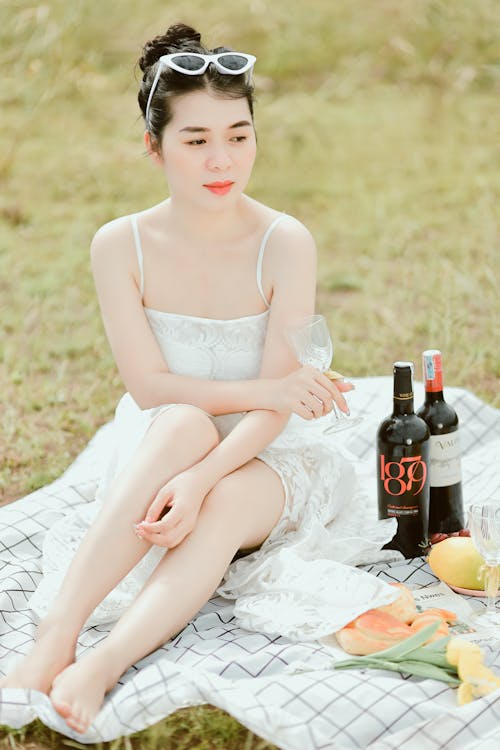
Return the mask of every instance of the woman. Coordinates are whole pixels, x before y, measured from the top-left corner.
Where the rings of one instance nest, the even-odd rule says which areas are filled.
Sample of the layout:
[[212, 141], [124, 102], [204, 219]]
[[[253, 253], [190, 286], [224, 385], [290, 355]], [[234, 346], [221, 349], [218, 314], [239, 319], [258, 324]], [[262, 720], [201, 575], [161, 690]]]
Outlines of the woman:
[[[254, 58], [248, 54], [205, 50], [195, 30], [178, 24], [146, 44], [139, 64], [144, 73], [138, 100], [146, 122], [145, 143], [152, 160], [165, 174], [171, 197], [136, 215], [120, 218], [99, 229], [92, 243], [91, 262], [107, 337], [128, 392], [120, 402], [115, 419], [115, 450], [94, 504], [58, 522], [45, 541], [44, 579], [30, 604], [41, 618], [33, 651], [0, 683], [0, 687], [29, 687], [49, 693], [54, 706], [74, 731], [85, 732], [107, 693], [129, 666], [166, 642], [188, 623], [225, 577], [219, 592], [236, 599], [236, 611], [247, 625], [264, 628], [262, 610], [279, 612], [282, 579], [274, 562], [295, 536], [307, 559], [322, 551], [319, 529], [330, 523], [353, 492], [353, 469], [332, 444], [327, 445], [321, 430], [307, 428], [310, 422], [330, 413], [333, 402], [347, 412], [343, 393], [353, 386], [345, 382], [334, 384], [311, 366], [298, 367], [284, 336], [285, 327], [314, 311], [316, 257], [313, 239], [301, 223], [244, 195], [256, 155], [251, 76]], [[75, 644], [85, 622], [118, 621], [111, 633], [96, 649], [75, 662]], [[394, 597], [379, 583], [376, 603], [385, 603]], [[393, 535], [386, 527], [373, 543], [378, 548]], [[267, 627], [279, 633], [287, 628], [272, 618]], [[264, 591], [261, 610], [253, 594]]]

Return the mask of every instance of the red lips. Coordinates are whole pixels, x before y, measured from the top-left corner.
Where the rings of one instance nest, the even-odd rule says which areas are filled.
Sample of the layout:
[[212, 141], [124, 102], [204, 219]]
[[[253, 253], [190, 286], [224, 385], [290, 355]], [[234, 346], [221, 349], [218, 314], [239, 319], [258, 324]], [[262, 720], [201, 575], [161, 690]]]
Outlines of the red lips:
[[212, 183], [204, 184], [204, 186], [212, 192], [219, 195], [223, 195], [229, 192], [235, 182], [228, 180], [224, 181], [217, 181]]

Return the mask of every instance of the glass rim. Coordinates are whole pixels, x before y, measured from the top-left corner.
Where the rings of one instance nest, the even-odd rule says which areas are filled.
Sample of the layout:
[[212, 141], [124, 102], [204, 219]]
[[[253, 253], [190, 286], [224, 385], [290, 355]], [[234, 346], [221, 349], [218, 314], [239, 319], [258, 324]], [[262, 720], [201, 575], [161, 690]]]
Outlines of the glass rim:
[[325, 316], [321, 314], [311, 314], [297, 319], [296, 322], [291, 324], [290, 329], [297, 329], [305, 326], [309, 324], [314, 325], [321, 322], [327, 322]]

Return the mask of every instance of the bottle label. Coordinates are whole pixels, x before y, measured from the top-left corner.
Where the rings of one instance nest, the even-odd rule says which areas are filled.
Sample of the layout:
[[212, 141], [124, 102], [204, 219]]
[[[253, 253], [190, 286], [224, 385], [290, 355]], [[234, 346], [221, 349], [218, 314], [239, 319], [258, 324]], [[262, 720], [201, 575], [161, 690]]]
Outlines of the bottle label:
[[440, 487], [452, 485], [461, 481], [460, 443], [459, 432], [457, 431], [447, 434], [430, 436], [430, 457], [429, 478], [431, 487]]
[[[421, 455], [409, 457], [403, 457], [398, 460], [387, 461], [385, 456], [380, 454], [380, 476], [385, 492], [391, 496], [398, 497], [408, 492], [411, 496], [416, 496], [423, 490], [427, 476], [427, 466]], [[388, 506], [388, 514], [393, 515], [418, 515], [418, 504], [404, 506], [398, 505]]]
[[424, 353], [423, 358], [425, 385], [425, 390], [428, 392], [439, 392], [443, 390], [442, 363], [442, 359], [440, 351], [430, 351]]

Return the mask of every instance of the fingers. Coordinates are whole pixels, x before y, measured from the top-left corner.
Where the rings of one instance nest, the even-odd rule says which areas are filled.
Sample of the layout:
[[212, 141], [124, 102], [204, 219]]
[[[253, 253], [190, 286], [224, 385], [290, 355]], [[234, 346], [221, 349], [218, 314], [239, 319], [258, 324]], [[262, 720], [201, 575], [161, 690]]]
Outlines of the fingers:
[[335, 404], [341, 411], [348, 415], [350, 412], [346, 401], [341, 391], [349, 391], [353, 389], [352, 383], [344, 383], [343, 387], [340, 387], [344, 381], [331, 381], [322, 373], [318, 371], [320, 377], [318, 379], [329, 393], [331, 398]]
[[137, 536], [153, 545], [169, 548], [172, 548], [178, 545], [186, 535], [184, 524], [180, 523], [173, 527], [165, 527], [163, 521], [152, 524], [144, 522], [137, 525]]
[[308, 420], [318, 418], [330, 412], [332, 407], [332, 398], [331, 394], [319, 386], [311, 386], [305, 394], [302, 388], [300, 394], [297, 392], [297, 399], [294, 406], [293, 411], [303, 418]]
[[341, 392], [337, 390], [336, 394], [333, 398], [333, 403], [343, 412], [347, 415], [351, 414], [350, 413], [349, 408], [347, 403]]
[[152, 522], [157, 521], [160, 517], [161, 513], [171, 498], [173, 493], [169, 490], [167, 486], [165, 486], [160, 489], [147, 511], [145, 518], [146, 522]]
[[353, 384], [346, 381], [332, 381], [322, 372], [311, 367], [305, 366], [304, 369], [306, 376], [312, 376], [313, 380], [309, 387], [309, 393], [301, 399], [302, 404], [308, 412], [305, 416], [302, 412], [300, 415], [307, 419], [311, 419], [326, 415], [331, 412], [334, 404], [345, 414], [349, 414], [349, 409], [346, 401], [342, 393], [353, 389]]
[[343, 392], [347, 392], [355, 389], [355, 387], [350, 381], [344, 380], [337, 380], [339, 381], [335, 381], [335, 385], [339, 390]]
[[305, 396], [302, 402], [307, 411], [310, 413], [310, 418], [317, 418], [323, 415], [325, 403], [319, 397], [312, 393]]
[[170, 548], [177, 546], [185, 537], [191, 529], [189, 521], [181, 507], [174, 504], [168, 511], [167, 516], [158, 521], [152, 522], [143, 521], [135, 526], [135, 531], [138, 537], [154, 545]]
[[291, 410], [301, 417], [307, 420], [317, 419], [330, 413], [336, 407], [345, 414], [349, 414], [349, 409], [343, 393], [354, 389], [353, 383], [339, 379], [329, 379], [328, 375], [309, 365], [304, 365], [295, 373], [292, 381], [291, 400]]

